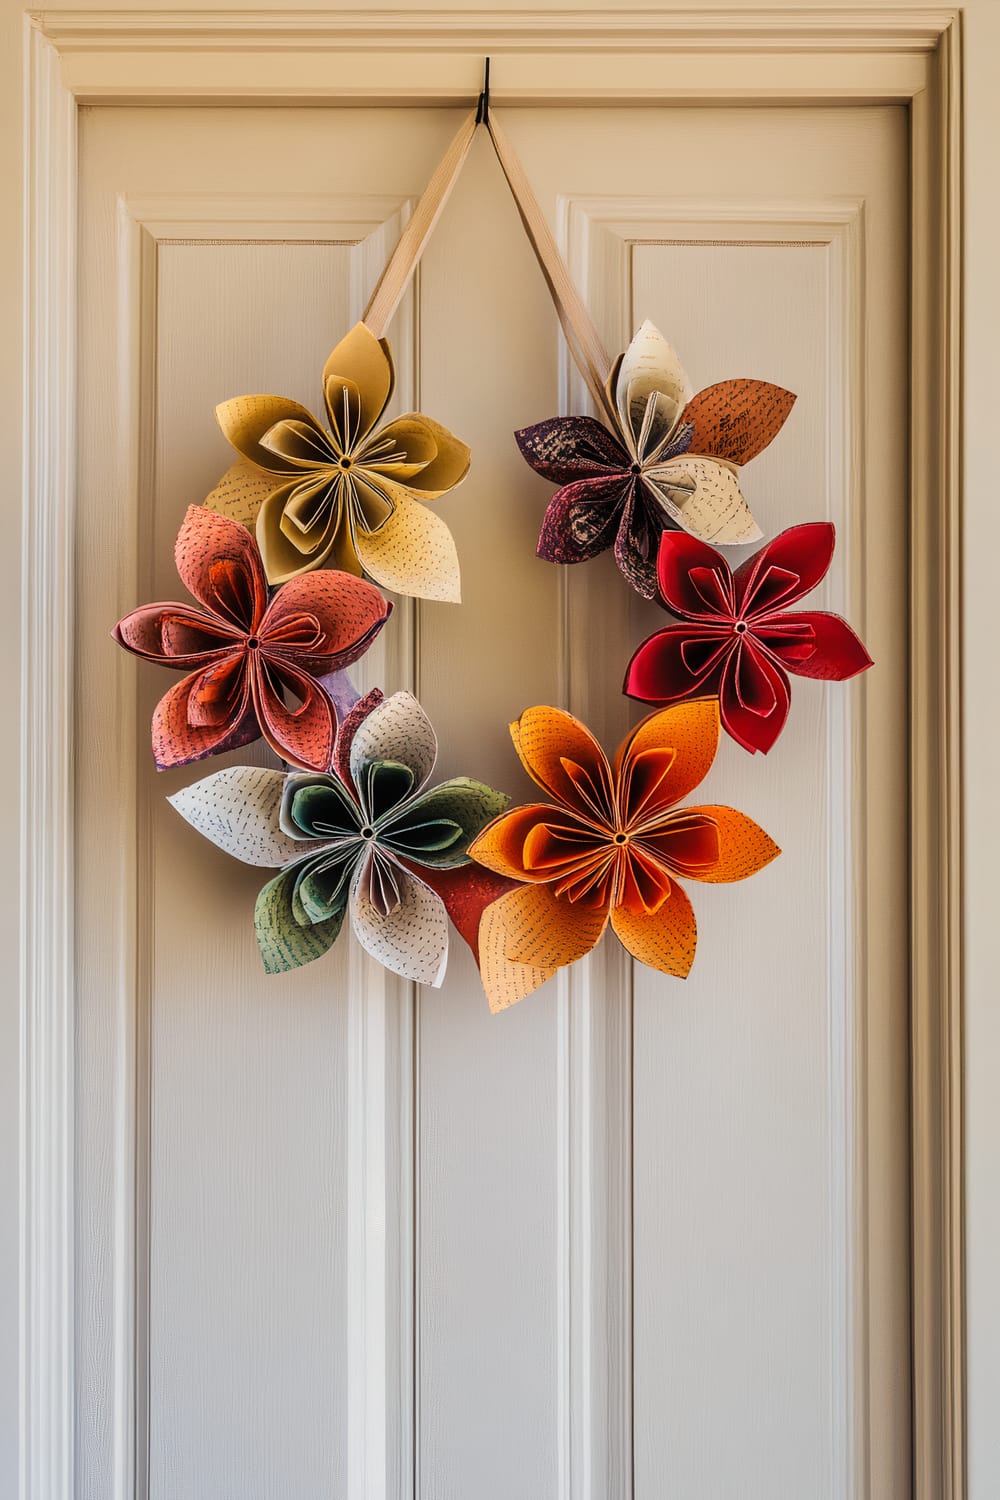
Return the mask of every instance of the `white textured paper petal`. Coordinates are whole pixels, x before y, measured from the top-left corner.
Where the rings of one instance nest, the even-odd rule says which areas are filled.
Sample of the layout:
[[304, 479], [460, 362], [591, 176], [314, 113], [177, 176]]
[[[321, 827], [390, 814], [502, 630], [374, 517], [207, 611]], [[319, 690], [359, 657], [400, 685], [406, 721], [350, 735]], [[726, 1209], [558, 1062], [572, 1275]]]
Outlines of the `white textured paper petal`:
[[[655, 326], [647, 319], [640, 327], [622, 358], [618, 373], [615, 398], [619, 415], [624, 431], [632, 436], [633, 446], [640, 431], [648, 397], [654, 391], [659, 392], [666, 402], [670, 415], [670, 426], [675, 427], [684, 407], [693, 395], [692, 387], [675, 351]], [[664, 403], [660, 402], [660, 409], [664, 412]]]
[[434, 767], [438, 746], [434, 729], [420, 704], [411, 694], [401, 691], [389, 696], [364, 719], [355, 734], [350, 751], [350, 771], [356, 787], [360, 790], [364, 787], [363, 768], [372, 762], [385, 761], [396, 762], [410, 767], [415, 773], [414, 794], [426, 783]]
[[736, 475], [731, 469], [708, 458], [683, 456], [657, 468], [645, 470], [643, 476], [655, 497], [673, 519], [688, 532], [706, 542], [724, 545], [738, 545], [760, 540], [762, 533], [740, 489]]
[[355, 935], [366, 951], [389, 970], [405, 978], [436, 987], [442, 983], [447, 965], [448, 949], [448, 920], [444, 903], [438, 895], [413, 875], [399, 869], [399, 884], [402, 899], [398, 907], [386, 915], [381, 914], [369, 899], [362, 870], [356, 874], [350, 896], [350, 916]]
[[196, 830], [230, 855], [250, 865], [280, 868], [303, 855], [303, 844], [288, 837], [279, 827], [279, 811], [286, 778], [284, 774], [272, 769], [253, 767], [229, 767], [200, 780], [168, 797], [168, 801]]

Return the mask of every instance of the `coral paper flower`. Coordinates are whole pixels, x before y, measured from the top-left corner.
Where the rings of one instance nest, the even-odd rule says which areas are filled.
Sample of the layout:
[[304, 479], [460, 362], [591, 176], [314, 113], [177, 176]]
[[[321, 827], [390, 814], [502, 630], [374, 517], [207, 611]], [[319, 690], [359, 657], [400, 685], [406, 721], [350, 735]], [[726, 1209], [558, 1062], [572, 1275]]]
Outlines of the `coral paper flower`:
[[733, 573], [724, 558], [703, 543], [681, 533], [665, 533], [660, 544], [658, 575], [662, 602], [681, 621], [653, 634], [637, 649], [627, 669], [624, 690], [630, 696], [646, 702], [664, 703], [711, 693], [718, 694], [723, 727], [746, 750], [767, 752], [781, 733], [790, 707], [789, 674], [840, 682], [871, 667], [871, 657], [851, 627], [837, 614], [789, 610], [819, 583], [827, 571], [835, 548], [835, 529], [830, 523], [811, 523], [787, 529]]
[[319, 957], [335, 942], [347, 917], [361, 945], [391, 971], [421, 983], [440, 985], [449, 952], [445, 902], [416, 872], [452, 871], [469, 864], [468, 843], [510, 800], [504, 795], [470, 778], [455, 778], [431, 788], [428, 784], [438, 752], [436, 738], [422, 707], [403, 691], [345, 719], [338, 739], [335, 770], [323, 775], [288, 774], [252, 767], [227, 768], [168, 799], [187, 821], [229, 853], [249, 864], [282, 867], [256, 898], [255, 928], [266, 972], [286, 972]]
[[715, 757], [720, 729], [717, 702], [706, 698], [649, 715], [625, 739], [611, 764], [587, 728], [568, 713], [549, 707], [530, 708], [510, 727], [515, 748], [528, 773], [552, 801], [513, 808], [496, 819], [470, 846], [471, 856], [494, 872], [526, 883], [486, 908], [480, 925], [480, 966], [491, 1010], [505, 1009], [533, 991], [561, 967], [587, 954], [600, 939], [609, 920], [620, 941], [635, 958], [665, 973], [686, 977], [697, 947], [695, 917], [679, 878], [715, 883], [740, 880], [762, 869], [780, 852], [769, 836], [744, 814], [727, 807], [678, 805], [705, 777]]
[[327, 572], [290, 582], [270, 600], [258, 549], [247, 529], [219, 514], [192, 505], [188, 510], [174, 546], [178, 574], [201, 607], [180, 603], [159, 603], [138, 608], [120, 621], [113, 632], [118, 643], [141, 658], [191, 673], [159, 701], [151, 721], [154, 758], [159, 769], [183, 765], [245, 744], [262, 736], [281, 758], [305, 769], [327, 769], [332, 761], [337, 719], [330, 697], [316, 679], [356, 661], [369, 647], [393, 608], [370, 583], [342, 572]]
[[278, 584], [325, 565], [358, 574], [363, 570], [379, 584], [403, 594], [456, 602], [460, 597], [459, 565], [453, 538], [445, 523], [419, 502], [438, 498], [466, 477], [470, 449], [437, 422], [415, 412], [378, 427], [395, 385], [390, 347], [360, 322], [334, 349], [324, 367], [322, 380], [328, 429], [298, 402], [274, 395], [248, 395], [229, 400], [216, 409], [222, 431], [241, 456], [205, 504], [254, 528], [269, 582]]
[[589, 417], [554, 418], [516, 433], [521, 453], [534, 470], [561, 486], [550, 501], [539, 536], [537, 555], [553, 563], [573, 563], [590, 559], [612, 546], [619, 569], [638, 592], [651, 600], [656, 595], [656, 546], [663, 529], [678, 527], [704, 540], [730, 545], [757, 541], [762, 534], [740, 490], [736, 470], [763, 450], [780, 430], [796, 398], [790, 392], [758, 380], [734, 378], [694, 394], [674, 349], [648, 320], [616, 363], [606, 387], [610, 428]]

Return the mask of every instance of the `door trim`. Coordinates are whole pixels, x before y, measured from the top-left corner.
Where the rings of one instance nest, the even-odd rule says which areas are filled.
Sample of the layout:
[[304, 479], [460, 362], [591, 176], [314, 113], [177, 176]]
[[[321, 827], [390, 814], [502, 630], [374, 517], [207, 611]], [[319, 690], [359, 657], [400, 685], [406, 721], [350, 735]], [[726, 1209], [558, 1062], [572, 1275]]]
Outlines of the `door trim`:
[[[483, 53], [495, 58], [493, 94], [497, 106], [678, 102], [905, 103], [911, 118], [911, 865], [912, 1286], [913, 1286], [914, 1493], [918, 1500], [962, 1500], [965, 1495], [963, 1017], [961, 967], [961, 66], [959, 12], [953, 9], [468, 12], [459, 6], [423, 11], [52, 12], [25, 20], [25, 212], [23, 587], [21, 679], [23, 781], [21, 802], [21, 1372], [22, 1500], [73, 1500], [74, 1162], [73, 693], [76, 113], [83, 103], [468, 103], [479, 90]], [[141, 1493], [132, 1454], [135, 1393], [126, 1367], [117, 1393], [113, 1500]], [[663, 57], [684, 53], [683, 82], [672, 81]]]

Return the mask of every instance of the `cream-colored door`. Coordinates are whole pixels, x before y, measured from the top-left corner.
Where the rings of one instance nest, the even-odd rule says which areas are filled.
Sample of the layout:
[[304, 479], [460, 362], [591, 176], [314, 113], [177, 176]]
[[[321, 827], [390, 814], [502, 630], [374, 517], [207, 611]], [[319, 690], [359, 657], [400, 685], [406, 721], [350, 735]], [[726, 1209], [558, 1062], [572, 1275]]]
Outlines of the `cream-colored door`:
[[[77, 1484], [81, 1500], [102, 1500], [133, 1471], [149, 1500], [626, 1500], [831, 1500], [906, 1493], [909, 1439], [905, 702], [906, 129], [902, 110], [517, 109], [504, 120], [610, 348], [650, 316], [680, 350], [696, 387], [737, 374], [777, 381], [800, 397], [785, 430], [745, 477], [766, 535], [801, 520], [834, 519], [839, 551], [822, 602], [851, 614], [878, 666], [849, 688], [796, 681], [791, 725], [766, 760], [723, 743], [709, 791], [759, 819], [786, 852], [751, 883], [698, 891], [698, 961], [686, 984], [627, 965], [612, 945], [506, 1014], [490, 1017], [471, 957], [456, 936], [443, 989], [414, 989], [369, 963], [345, 936], [324, 960], [281, 979], [262, 975], [251, 926], [257, 876], [198, 839], [163, 799], [213, 766], [157, 775], [149, 757], [148, 715], [167, 677], [116, 652], [107, 632], [137, 602], [177, 595], [171, 545], [185, 507], [203, 498], [229, 460], [213, 406], [245, 390], [275, 390], [314, 405], [324, 356], [358, 315], [402, 222], [458, 122], [448, 110], [90, 109], [82, 115], [78, 701]], [[633, 712], [618, 690], [629, 651], [659, 620], [603, 561], [563, 572], [535, 558], [536, 531], [550, 490], [518, 457], [513, 430], [582, 403], [540, 276], [486, 139], [478, 141], [393, 328], [401, 410], [418, 405], [471, 443], [474, 467], [465, 486], [439, 503], [462, 555], [464, 603], [399, 605], [356, 680], [415, 690], [438, 728], [442, 768], [525, 794], [505, 726], [526, 705], [561, 702], [613, 743]]]

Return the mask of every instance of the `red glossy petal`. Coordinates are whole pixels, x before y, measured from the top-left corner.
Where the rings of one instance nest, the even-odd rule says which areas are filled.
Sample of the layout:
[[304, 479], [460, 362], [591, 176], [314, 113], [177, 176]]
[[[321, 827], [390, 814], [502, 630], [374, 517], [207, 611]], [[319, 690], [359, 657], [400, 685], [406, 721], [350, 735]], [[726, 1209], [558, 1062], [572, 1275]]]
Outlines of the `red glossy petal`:
[[[320, 772], [328, 771], [332, 762], [336, 731], [336, 717], [332, 701], [315, 680], [284, 662], [278, 663], [257, 660], [252, 667], [251, 678], [254, 706], [262, 734], [277, 755], [302, 769]], [[294, 707], [289, 707], [284, 700], [282, 687], [298, 700]]]
[[693, 454], [718, 457], [738, 465], [747, 463], [769, 445], [784, 423], [796, 399], [792, 393], [768, 382], [744, 378], [724, 381], [704, 389], [693, 397], [684, 410], [680, 420], [694, 428], [688, 451]]
[[693, 695], [703, 696], [716, 691], [726, 652], [732, 648], [732, 632], [713, 632], [686, 624], [678, 624], [656, 632], [638, 647], [627, 667], [623, 690], [627, 696], [649, 703], [671, 702]]
[[544, 515], [537, 546], [537, 555], [549, 562], [567, 564], [588, 560], [604, 551], [613, 543], [619, 520], [630, 487], [630, 475], [617, 474], [610, 477], [581, 480], [563, 487], [554, 494]]
[[519, 888], [519, 883], [473, 863], [461, 867], [445, 869], [407, 865], [407, 861], [400, 861], [440, 896], [452, 922], [479, 962], [479, 933], [482, 914], [487, 907], [504, 895]]
[[[835, 548], [835, 529], [831, 523], [818, 522], [788, 528], [744, 563], [735, 574], [735, 592], [740, 614], [748, 617], [772, 611], [779, 606], [783, 609], [796, 602], [818, 585], [828, 570]], [[779, 570], [769, 576], [769, 570]]]
[[706, 543], [683, 531], [668, 531], [663, 533], [659, 546], [657, 570], [660, 593], [665, 604], [674, 613], [686, 619], [713, 619], [725, 608], [730, 618], [733, 613], [734, 588], [732, 571], [724, 558]]
[[[767, 627], [760, 632], [771, 649], [787, 670], [801, 676], [823, 680], [847, 680], [874, 664], [863, 643], [851, 627], [839, 615], [823, 612], [799, 612], [785, 616], [777, 616], [767, 621]], [[787, 624], [808, 629], [811, 635], [812, 649], [808, 655], [797, 654], [795, 646], [784, 646], [779, 635], [771, 636], [770, 631]]]
[[744, 644], [740, 653], [731, 654], [723, 674], [720, 689], [720, 708], [722, 724], [730, 735], [748, 751], [766, 753], [772, 746], [780, 734], [788, 715], [790, 700], [788, 680], [783, 671], [763, 654]]
[[244, 706], [231, 721], [212, 725], [192, 724], [190, 720], [190, 698], [201, 682], [204, 673], [198, 671], [183, 679], [162, 698], [154, 711], [152, 722], [152, 742], [154, 758], [159, 770], [185, 765], [252, 742], [260, 737], [260, 732], [248, 693], [241, 700]]
[[182, 604], [160, 603], [141, 607], [131, 612], [118, 623], [112, 633], [118, 644], [143, 659], [178, 669], [187, 669], [207, 664], [232, 651], [243, 636], [208, 614]]
[[190, 506], [175, 542], [175, 560], [179, 575], [191, 594], [213, 614], [240, 630], [253, 634], [263, 614], [267, 600], [267, 585], [256, 542], [247, 529], [223, 515], [200, 506]]
[[516, 432], [515, 439], [522, 455], [535, 472], [560, 485], [567, 485], [577, 480], [629, 469], [629, 455], [611, 432], [593, 417], [571, 416], [547, 420]]
[[279, 656], [312, 673], [322, 674], [348, 666], [364, 654], [388, 618], [393, 606], [367, 581], [344, 572], [325, 570], [310, 572], [289, 580], [278, 590], [261, 623], [259, 634], [269, 657]]

